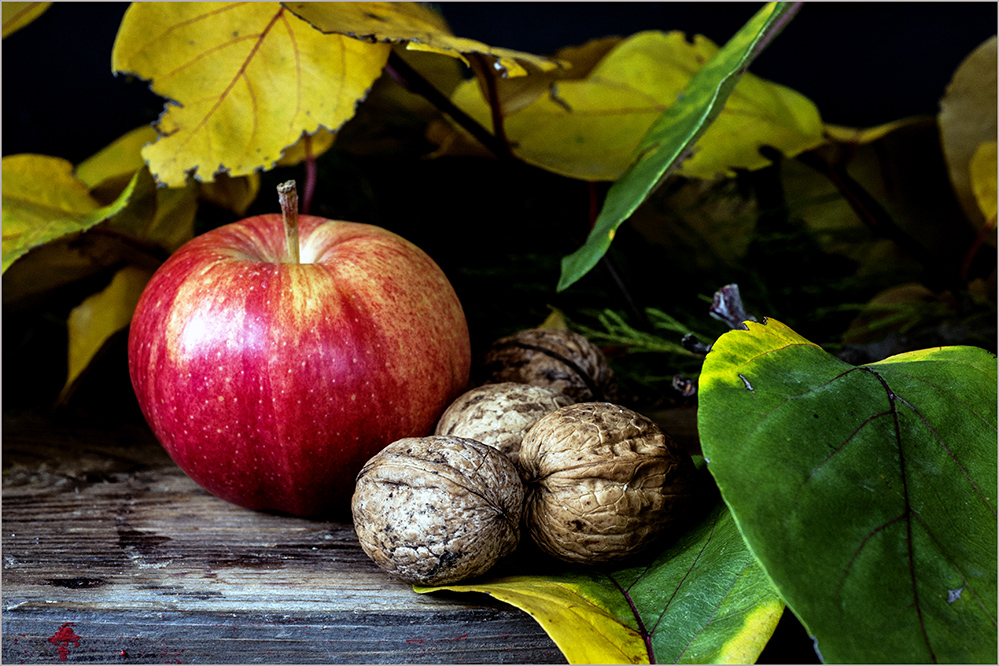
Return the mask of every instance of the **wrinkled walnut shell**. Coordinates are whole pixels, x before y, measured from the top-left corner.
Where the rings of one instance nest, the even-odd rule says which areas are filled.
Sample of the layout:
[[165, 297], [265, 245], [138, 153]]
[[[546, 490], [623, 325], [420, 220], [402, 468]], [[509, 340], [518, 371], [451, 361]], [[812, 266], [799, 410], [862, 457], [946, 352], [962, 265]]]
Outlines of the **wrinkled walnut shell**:
[[515, 550], [519, 540], [519, 522], [522, 510], [523, 489], [516, 467], [508, 458], [492, 447], [465, 438], [432, 436], [397, 440], [372, 457], [358, 475], [352, 502], [354, 526], [362, 548], [379, 567], [407, 582], [423, 585], [442, 585], [483, 574], [499, 559]]
[[542, 386], [563, 392], [577, 402], [612, 399], [616, 388], [612, 371], [602, 351], [585, 337], [573, 331], [537, 328], [522, 331], [495, 341], [485, 353], [475, 369], [474, 383], [479, 385], [488, 383], [515, 382]]
[[506, 455], [515, 463], [519, 457], [521, 442], [528, 429], [541, 417], [573, 402], [567, 395], [555, 390], [521, 383], [505, 382], [497, 384], [491, 384], [470, 390], [455, 400], [442, 415], [437, 425], [435, 434], [468, 438], [484, 443], [497, 449]]
[[685, 503], [693, 491], [693, 466], [688, 456], [653, 421], [629, 409], [612, 404], [591, 402], [566, 406], [540, 419], [523, 438], [519, 464], [526, 488], [525, 521], [536, 544], [551, 556], [573, 563], [597, 563], [619, 561], [642, 551], [682, 514]]

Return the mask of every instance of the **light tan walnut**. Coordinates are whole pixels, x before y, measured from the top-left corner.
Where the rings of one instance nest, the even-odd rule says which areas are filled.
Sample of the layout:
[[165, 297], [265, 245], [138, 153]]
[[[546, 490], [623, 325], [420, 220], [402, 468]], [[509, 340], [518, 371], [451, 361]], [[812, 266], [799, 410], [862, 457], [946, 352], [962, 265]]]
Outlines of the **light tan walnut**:
[[537, 328], [526, 330], [498, 339], [487, 349], [474, 369], [473, 381], [476, 385], [505, 382], [515, 382], [547, 387], [567, 394], [576, 402], [613, 399], [616, 387], [612, 370], [600, 349], [585, 337], [573, 331]]
[[517, 462], [522, 439], [530, 427], [543, 416], [574, 401], [566, 395], [556, 390], [520, 383], [504, 382], [496, 384], [490, 384], [470, 390], [457, 398], [442, 415], [437, 425], [435, 434], [468, 438], [490, 445], [508, 456], [513, 462]]
[[519, 541], [519, 529], [523, 500], [523, 488], [515, 465], [496, 449], [476, 441], [457, 437], [430, 436], [397, 440], [371, 458], [358, 475], [352, 502], [354, 526], [362, 548], [379, 567], [407, 582], [424, 585], [448, 584], [485, 573], [502, 557], [514, 551]]
[[522, 443], [519, 464], [525, 483], [525, 522], [538, 546], [550, 555], [572, 563], [598, 563], [618, 561], [641, 552], [663, 533], [665, 528], [682, 516], [687, 499], [694, 493], [692, 460], [653, 421], [631, 410], [604, 401], [569, 405], [543, 417], [529, 430]]

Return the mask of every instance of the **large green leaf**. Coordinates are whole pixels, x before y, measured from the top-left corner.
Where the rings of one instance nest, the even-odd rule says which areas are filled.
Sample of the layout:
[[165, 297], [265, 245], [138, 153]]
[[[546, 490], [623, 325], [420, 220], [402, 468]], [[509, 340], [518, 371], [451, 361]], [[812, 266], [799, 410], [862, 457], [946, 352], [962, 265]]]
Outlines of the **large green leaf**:
[[636, 151], [637, 159], [611, 187], [598, 217], [583, 247], [563, 259], [558, 291], [566, 289], [587, 273], [607, 251], [617, 229], [645, 199], [668, 173], [675, 169], [722, 110], [728, 97], [753, 59], [797, 11], [798, 5], [786, 3], [769, 3], [756, 14], [691, 79], [676, 102], [671, 105], [649, 129]]
[[784, 607], [764, 572], [747, 549], [730, 513], [719, 499], [704, 517], [648, 564], [616, 570], [577, 570], [557, 575], [503, 577], [477, 583], [431, 588], [416, 588], [419, 593], [443, 590], [486, 593], [526, 611], [539, 622], [571, 663], [753, 663], [772, 634]]
[[709, 467], [745, 538], [790, 607], [814, 637], [823, 659], [836, 662], [922, 662], [939, 661], [996, 663], [997, 553], [997, 364], [995, 356], [975, 347], [944, 347], [899, 355], [858, 368], [840, 361], [773, 319], [724, 334], [707, 355], [700, 378], [698, 426]]

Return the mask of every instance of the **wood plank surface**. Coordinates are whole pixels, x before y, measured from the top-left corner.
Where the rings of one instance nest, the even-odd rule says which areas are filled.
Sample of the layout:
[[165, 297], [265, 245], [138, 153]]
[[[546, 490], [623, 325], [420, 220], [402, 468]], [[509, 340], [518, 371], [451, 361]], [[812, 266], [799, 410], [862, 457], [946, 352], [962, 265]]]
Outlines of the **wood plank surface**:
[[566, 663], [560, 652], [531, 617], [484, 595], [420, 595], [374, 566], [360, 548], [349, 523], [312, 520], [247, 511], [205, 493], [178, 469], [142, 425], [59, 423], [47, 418], [5, 418], [3, 426], [2, 573], [2, 659], [4, 663], [88, 662], [93, 663]]

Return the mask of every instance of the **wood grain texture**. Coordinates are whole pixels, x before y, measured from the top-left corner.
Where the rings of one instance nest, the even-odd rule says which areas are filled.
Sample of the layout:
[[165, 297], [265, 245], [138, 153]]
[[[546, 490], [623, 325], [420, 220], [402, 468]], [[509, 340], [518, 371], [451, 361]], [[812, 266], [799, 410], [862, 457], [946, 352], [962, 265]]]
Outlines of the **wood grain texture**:
[[557, 648], [530, 616], [482, 595], [418, 595], [374, 566], [359, 547], [350, 524], [257, 513], [224, 502], [201, 490], [176, 467], [143, 426], [55, 424], [48, 419], [3, 419], [2, 595], [3, 663], [76, 662], [133, 663], [566, 663]]

